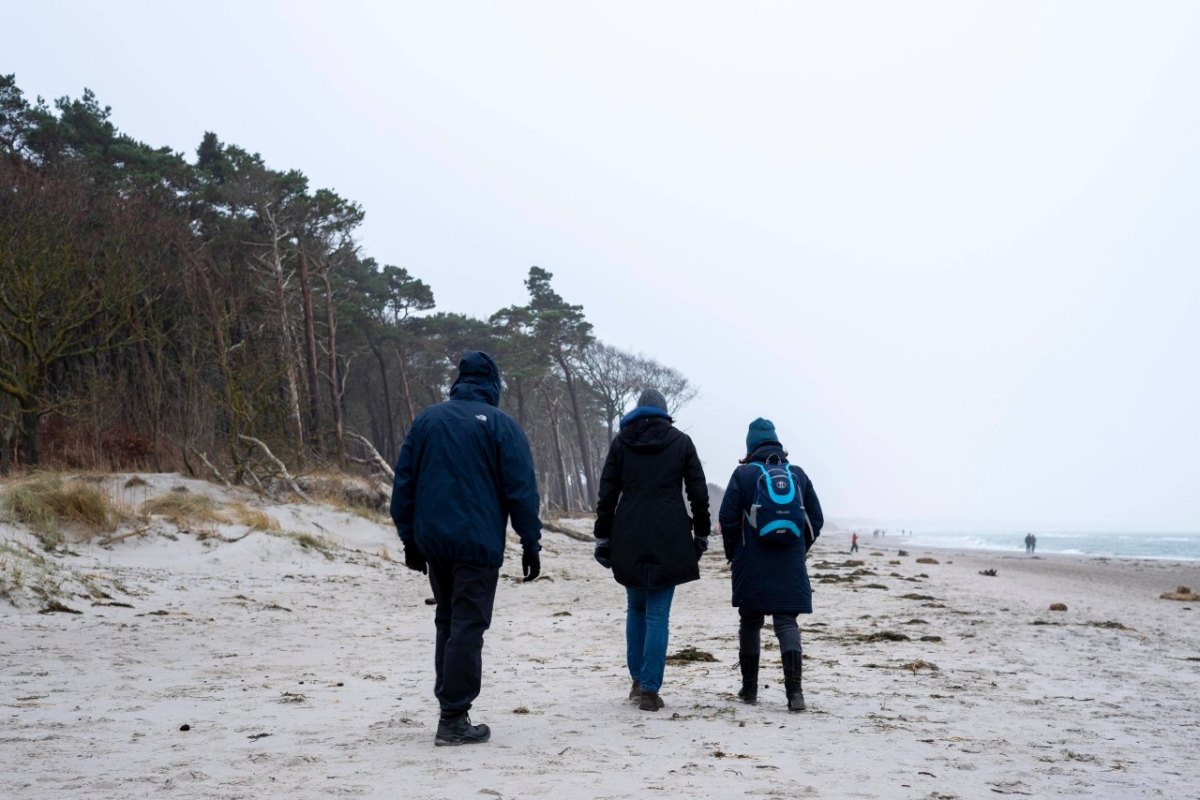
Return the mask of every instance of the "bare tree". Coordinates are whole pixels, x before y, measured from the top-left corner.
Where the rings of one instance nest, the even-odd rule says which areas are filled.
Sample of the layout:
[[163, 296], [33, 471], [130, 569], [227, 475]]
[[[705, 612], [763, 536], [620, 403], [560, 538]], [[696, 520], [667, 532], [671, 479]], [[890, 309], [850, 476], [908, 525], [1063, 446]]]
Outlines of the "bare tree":
[[284, 387], [286, 404], [292, 440], [298, 454], [304, 451], [304, 426], [301, 411], [296, 365], [292, 355], [294, 351], [288, 300], [288, 283], [291, 275], [284, 262], [284, 246], [292, 238], [292, 232], [279, 217], [277, 211], [269, 201], [259, 204], [258, 210], [266, 224], [269, 238], [266, 244], [266, 251], [255, 255], [254, 261], [267, 276], [267, 281], [273, 296], [277, 327], [278, 357], [286, 379]]
[[580, 358], [580, 368], [587, 381], [588, 386], [598, 399], [603, 410], [609, 439], [615, 435], [614, 427], [631, 401], [637, 396], [644, 378], [643, 358], [601, 342], [596, 342], [583, 351]]

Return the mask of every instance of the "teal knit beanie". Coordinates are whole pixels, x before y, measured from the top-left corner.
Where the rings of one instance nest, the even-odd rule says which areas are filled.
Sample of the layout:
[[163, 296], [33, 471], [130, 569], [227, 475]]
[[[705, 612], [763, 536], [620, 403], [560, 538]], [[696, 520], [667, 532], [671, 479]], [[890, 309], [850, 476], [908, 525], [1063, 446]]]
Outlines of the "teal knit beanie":
[[759, 446], [769, 442], [779, 442], [773, 422], [760, 417], [750, 423], [746, 439], [746, 450], [747, 454], [753, 453]]

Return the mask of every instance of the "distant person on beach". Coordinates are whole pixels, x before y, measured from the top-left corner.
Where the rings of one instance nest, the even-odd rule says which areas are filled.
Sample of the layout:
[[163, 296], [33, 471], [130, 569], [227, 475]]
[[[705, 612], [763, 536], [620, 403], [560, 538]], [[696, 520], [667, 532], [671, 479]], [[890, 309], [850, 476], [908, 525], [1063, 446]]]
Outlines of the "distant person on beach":
[[1032, 546], [1033, 537], [1031, 533], [1027, 533], [1024, 539], [1025, 551], [1027, 554], [1032, 552]]
[[[663, 681], [669, 632], [669, 619], [675, 586], [699, 579], [699, 559], [706, 550], [711, 526], [707, 482], [692, 439], [674, 427], [662, 392], [649, 387], [640, 394], [637, 407], [620, 420], [620, 431], [611, 444], [600, 478], [595, 527], [595, 561], [612, 571], [614, 579], [627, 589], [626, 627], [627, 664], [632, 683], [629, 696], [643, 711], [656, 711], [665, 706], [659, 694]], [[685, 491], [692, 514], [689, 518], [681, 489]]]
[[530, 448], [522, 428], [498, 408], [501, 384], [498, 367], [487, 353], [472, 351], [464, 353], [448, 400], [425, 409], [416, 417], [401, 449], [396, 468], [390, 510], [403, 546], [406, 567], [429, 575], [435, 602], [435, 692], [441, 711], [434, 745], [455, 745], [487, 742], [491, 734], [487, 724], [472, 725], [467, 712], [481, 691], [483, 635], [490, 625], [509, 519], [520, 538], [523, 550], [522, 566], [525, 583], [540, 575], [540, 539], [539, 500]]
[[853, 533], [852, 535], [850, 552], [854, 553], [859, 551], [858, 542], [858, 533]]
[[750, 424], [746, 439], [747, 455], [731, 476], [719, 513], [725, 555], [732, 563], [732, 604], [740, 609], [739, 659], [742, 681], [739, 697], [747, 704], [756, 703], [760, 654], [760, 634], [766, 613], [771, 615], [782, 658], [787, 704], [792, 712], [806, 709], [802, 688], [802, 653], [798, 614], [812, 614], [811, 586], [806, 567], [806, 551], [813, 545], [823, 526], [823, 513], [810, 479], [800, 467], [790, 463], [772, 422], [761, 417]]
[[1036, 536], [1030, 533], [1030, 543], [1029, 552], [1032, 554], [1036, 552], [1037, 540]]

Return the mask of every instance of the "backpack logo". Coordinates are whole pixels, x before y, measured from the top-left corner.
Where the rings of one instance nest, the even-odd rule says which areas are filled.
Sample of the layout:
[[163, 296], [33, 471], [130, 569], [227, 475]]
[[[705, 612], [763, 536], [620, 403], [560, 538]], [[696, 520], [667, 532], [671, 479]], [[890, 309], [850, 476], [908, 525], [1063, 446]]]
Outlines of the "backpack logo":
[[749, 524], [757, 533], [759, 541], [772, 546], [788, 546], [805, 540], [804, 528], [807, 524], [807, 515], [793, 475], [786, 461], [764, 464], [754, 464], [761, 473], [756, 482], [753, 502], [746, 517]]
[[475, 416], [475, 418], [480, 421], [486, 423], [488, 419], [486, 415], [482, 414], [479, 414]]

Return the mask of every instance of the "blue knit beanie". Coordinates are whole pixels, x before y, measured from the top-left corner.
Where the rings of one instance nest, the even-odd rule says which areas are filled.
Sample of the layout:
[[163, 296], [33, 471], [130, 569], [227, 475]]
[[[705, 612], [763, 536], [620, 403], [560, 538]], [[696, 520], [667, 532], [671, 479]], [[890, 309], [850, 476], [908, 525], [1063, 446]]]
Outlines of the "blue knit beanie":
[[746, 453], [752, 453], [760, 446], [767, 443], [778, 443], [778, 439], [774, 425], [771, 421], [760, 417], [750, 423], [746, 439]]

